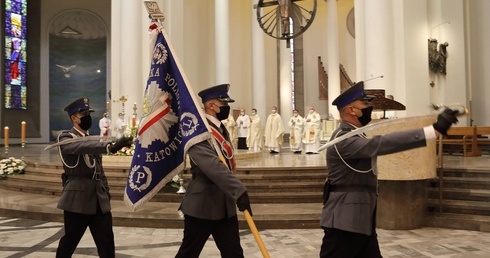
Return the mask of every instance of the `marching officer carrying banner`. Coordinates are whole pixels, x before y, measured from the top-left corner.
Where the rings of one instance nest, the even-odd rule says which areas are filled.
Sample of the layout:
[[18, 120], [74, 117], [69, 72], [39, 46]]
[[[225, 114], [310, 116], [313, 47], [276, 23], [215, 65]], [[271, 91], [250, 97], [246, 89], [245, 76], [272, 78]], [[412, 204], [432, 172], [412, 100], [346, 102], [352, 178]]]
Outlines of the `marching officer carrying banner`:
[[173, 49], [166, 40], [167, 36], [163, 28], [154, 23], [150, 26], [151, 34], [150, 42], [154, 42], [151, 67], [146, 87], [141, 119], [135, 143], [135, 148], [124, 196], [125, 203], [133, 211], [152, 198], [163, 186], [184, 169], [184, 157], [187, 150], [193, 145], [210, 137], [201, 109], [194, 98], [194, 94], [176, 58], [172, 53]]

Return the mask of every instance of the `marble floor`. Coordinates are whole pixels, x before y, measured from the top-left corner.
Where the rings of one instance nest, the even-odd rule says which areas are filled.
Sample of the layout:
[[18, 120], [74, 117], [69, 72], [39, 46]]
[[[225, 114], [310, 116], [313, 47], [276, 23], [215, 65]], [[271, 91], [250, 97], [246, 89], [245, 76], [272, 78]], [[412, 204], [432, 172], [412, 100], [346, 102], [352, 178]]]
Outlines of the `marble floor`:
[[[414, 230], [378, 230], [378, 237], [383, 257], [388, 258], [415, 258], [438, 257], [481, 258], [490, 256], [490, 233], [434, 228], [422, 228]], [[58, 243], [63, 231], [61, 223], [48, 222], [2, 217], [0, 221], [0, 257], [26, 257], [35, 258], [54, 257]], [[182, 229], [165, 229], [122, 227], [114, 227], [116, 250], [116, 257], [174, 257], [180, 245], [183, 233]], [[279, 230], [262, 230], [260, 234], [268, 253], [272, 257], [290, 258], [297, 257], [318, 257], [323, 232], [319, 229], [283, 229]], [[262, 257], [253, 236], [249, 230], [240, 230], [241, 244], [244, 250], [245, 257]], [[80, 243], [73, 257], [78, 258], [87, 257], [97, 257], [96, 249], [89, 231], [87, 231]], [[206, 244], [200, 257], [220, 257], [219, 251], [211, 238]]]
[[[490, 233], [482, 232], [435, 228], [423, 228], [414, 230], [388, 230], [378, 229], [378, 236], [383, 257], [400, 258], [427, 257], [490, 257]], [[0, 218], [0, 257], [53, 257], [60, 237], [63, 231], [61, 223], [22, 219], [5, 216]], [[173, 257], [179, 248], [183, 233], [182, 229], [114, 227], [116, 247], [116, 257]], [[321, 229], [274, 229], [258, 230], [271, 257], [318, 257], [323, 233]], [[295, 155], [285, 149], [280, 155], [273, 155], [264, 152], [259, 159], [239, 161], [239, 167], [252, 167], [261, 166], [266, 167], [325, 166], [324, 154], [312, 155]], [[23, 149], [17, 146], [11, 147], [9, 151], [10, 156], [21, 157], [43, 163], [55, 163], [60, 162], [55, 150], [41, 151], [46, 145], [30, 145]], [[445, 166], [489, 168], [490, 162], [490, 156], [485, 155], [480, 157], [447, 156], [444, 161]], [[241, 237], [241, 243], [245, 253], [245, 257], [262, 257], [253, 236], [249, 230], [245, 228], [240, 231]], [[96, 248], [88, 230], [79, 245], [73, 257], [97, 257]], [[17, 195], [19, 203], [42, 202], [47, 206], [55, 206], [57, 197], [44, 197], [35, 199], [30, 195]], [[200, 257], [220, 257], [219, 252], [211, 238], [205, 246]], [[254, 207], [254, 213], [267, 212], [271, 207]], [[0, 198], [13, 198], [13, 194], [6, 191], [1, 191]], [[123, 209], [123, 205], [115, 203], [115, 213], [119, 209]], [[280, 211], [281, 207], [275, 207], [276, 211]]]

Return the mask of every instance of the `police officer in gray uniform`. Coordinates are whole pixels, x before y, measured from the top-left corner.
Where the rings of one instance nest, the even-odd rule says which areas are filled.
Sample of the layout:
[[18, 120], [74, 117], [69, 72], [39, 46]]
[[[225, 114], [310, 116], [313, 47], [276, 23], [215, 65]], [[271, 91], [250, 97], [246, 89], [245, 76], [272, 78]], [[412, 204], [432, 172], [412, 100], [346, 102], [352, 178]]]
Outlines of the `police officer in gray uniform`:
[[[182, 243], [176, 257], [181, 258], [197, 258], [210, 235], [212, 235], [222, 257], [237, 258], [243, 257], [243, 250], [240, 244], [238, 222], [236, 208], [242, 211], [248, 210], [252, 214], [249, 197], [246, 188], [237, 177], [233, 174], [234, 168], [233, 150], [226, 128], [221, 124], [221, 120], [228, 118], [230, 107], [228, 103], [235, 101], [228, 96], [229, 84], [224, 84], [211, 87], [198, 93], [204, 105], [205, 115], [213, 133], [211, 139], [194, 145], [188, 150], [191, 166], [192, 179], [189, 184], [185, 195], [179, 209], [184, 213], [184, 235]], [[217, 143], [219, 155], [215, 147]], [[218, 155], [222, 156], [221, 160]]]
[[[327, 151], [327, 167], [328, 175], [324, 191], [324, 203], [321, 218], [321, 226], [325, 231], [320, 253], [320, 258], [333, 257], [351, 258], [358, 257], [375, 258], [382, 257], [379, 248], [376, 232], [377, 179], [377, 170], [376, 161], [378, 155], [384, 155], [425, 146], [427, 140], [434, 139], [440, 134], [445, 134], [452, 124], [457, 122], [458, 111], [447, 109], [437, 116], [437, 120], [433, 125], [418, 129], [392, 133], [367, 139], [364, 135], [356, 135], [329, 147]], [[357, 128], [367, 125], [370, 121], [373, 108], [368, 102], [374, 97], [365, 95], [363, 81], [352, 86], [337, 97], [332, 104], [337, 106], [342, 120], [338, 129], [333, 132], [331, 140], [341, 136]]]
[[[129, 147], [132, 143], [132, 138], [123, 137], [114, 142], [94, 140], [73, 142], [60, 146], [59, 150], [64, 170], [62, 175], [63, 185], [63, 191], [57, 207], [64, 210], [64, 233], [59, 242], [56, 257], [62, 258], [71, 257], [75, 250], [87, 227], [89, 227], [98, 251], [99, 257], [115, 257], [115, 250], [114, 237], [112, 229], [112, 220], [109, 189], [102, 165], [102, 153], [114, 153], [123, 147]], [[58, 137], [59, 142], [71, 139], [83, 137], [88, 135], [88, 131], [92, 124], [90, 113], [94, 111], [89, 107], [89, 98], [79, 98], [64, 108], [73, 123], [73, 128], [69, 131], [62, 132]]]

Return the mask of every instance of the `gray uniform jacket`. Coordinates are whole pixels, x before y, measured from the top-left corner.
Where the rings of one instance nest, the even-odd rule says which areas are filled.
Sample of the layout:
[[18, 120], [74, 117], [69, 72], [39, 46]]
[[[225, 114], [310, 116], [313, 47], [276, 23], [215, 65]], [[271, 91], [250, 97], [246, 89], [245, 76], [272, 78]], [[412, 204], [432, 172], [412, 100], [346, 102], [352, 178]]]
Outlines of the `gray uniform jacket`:
[[[98, 203], [103, 213], [111, 211], [109, 189], [106, 177], [102, 167], [102, 158], [101, 154], [107, 153], [107, 148], [108, 142], [94, 141], [81, 141], [60, 146], [60, 152], [66, 177], [61, 197], [57, 206], [60, 209], [67, 211], [84, 214], [96, 214]], [[78, 131], [73, 128], [69, 131], [65, 131], [60, 134], [58, 140], [62, 141], [76, 137], [84, 137]]]
[[[215, 220], [219, 220], [232, 217], [236, 215], [236, 201], [247, 189], [241, 182], [228, 168], [225, 164], [220, 161], [214, 147], [212, 147], [210, 140], [197, 143], [189, 149], [188, 152], [190, 158], [192, 178], [187, 188], [186, 193], [181, 204], [180, 209], [184, 214], [201, 219]], [[214, 126], [211, 121], [209, 125]]]
[[[376, 136], [370, 139], [360, 136], [353, 136], [327, 149], [327, 163], [328, 179], [331, 186], [347, 186], [349, 190], [345, 190], [331, 191], [327, 200], [323, 207], [320, 225], [325, 228], [334, 228], [346, 231], [368, 235], [372, 235], [374, 231], [375, 219], [375, 210], [377, 203], [377, 171], [376, 162], [377, 156], [389, 154], [419, 147], [425, 146], [426, 142], [423, 128], [401, 132], [397, 132], [380, 136]], [[340, 126], [332, 135], [332, 139], [340, 136], [354, 129], [354, 126], [346, 122], [341, 122]], [[373, 191], [367, 191], [361, 187], [373, 189]], [[349, 165], [347, 166], [344, 161]]]

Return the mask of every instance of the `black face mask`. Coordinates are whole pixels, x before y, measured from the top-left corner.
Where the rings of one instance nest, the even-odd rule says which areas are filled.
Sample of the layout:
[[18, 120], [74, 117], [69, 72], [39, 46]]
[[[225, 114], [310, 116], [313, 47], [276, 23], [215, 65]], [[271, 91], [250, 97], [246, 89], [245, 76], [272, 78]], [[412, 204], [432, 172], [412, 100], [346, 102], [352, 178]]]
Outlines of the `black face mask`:
[[362, 116], [360, 117], [358, 117], [359, 122], [364, 126], [368, 124], [371, 120], [371, 114], [373, 110], [373, 106], [369, 106], [363, 109], [360, 109], [362, 113]]
[[80, 128], [86, 131], [91, 127], [92, 123], [92, 119], [90, 115], [85, 115], [87, 116], [84, 116], [80, 118], [80, 122], [79, 124]]
[[217, 119], [221, 121], [222, 120], [224, 120], [228, 118], [230, 111], [230, 106], [220, 106], [219, 109], [220, 107], [220, 112], [215, 114], [217, 115]]

